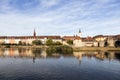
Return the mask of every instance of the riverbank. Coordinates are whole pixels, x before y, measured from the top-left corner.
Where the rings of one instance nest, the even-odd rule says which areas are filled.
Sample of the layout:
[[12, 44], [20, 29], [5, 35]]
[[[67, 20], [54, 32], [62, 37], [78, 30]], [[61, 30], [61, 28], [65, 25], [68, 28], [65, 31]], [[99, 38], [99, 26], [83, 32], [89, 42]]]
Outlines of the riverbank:
[[24, 46], [16, 45], [18, 46], [14, 45], [4, 45], [0, 46], [0, 48], [47, 48], [49, 46], [42, 45], [38, 46], [34, 45]]
[[[74, 51], [120, 51], [120, 48], [110, 47], [72, 47]], [[12, 45], [8, 46], [3, 45], [1, 46], [0, 47], [1, 48], [41, 48], [45, 49], [49, 47], [45, 45], [36, 46], [36, 45], [22, 46], [21, 46], [16, 45], [18, 46], [14, 45], [10, 46]]]
[[73, 47], [74, 51], [120, 51], [120, 48], [110, 47]]

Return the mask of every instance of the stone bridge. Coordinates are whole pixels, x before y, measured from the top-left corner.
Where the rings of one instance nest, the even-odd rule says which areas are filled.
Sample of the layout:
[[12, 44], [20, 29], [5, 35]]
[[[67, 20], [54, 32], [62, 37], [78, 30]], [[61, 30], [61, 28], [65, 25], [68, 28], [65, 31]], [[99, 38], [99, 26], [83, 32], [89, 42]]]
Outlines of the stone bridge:
[[103, 41], [99, 41], [98, 43], [99, 47], [120, 47], [120, 37], [115, 37], [111, 36], [113, 37], [108, 37]]

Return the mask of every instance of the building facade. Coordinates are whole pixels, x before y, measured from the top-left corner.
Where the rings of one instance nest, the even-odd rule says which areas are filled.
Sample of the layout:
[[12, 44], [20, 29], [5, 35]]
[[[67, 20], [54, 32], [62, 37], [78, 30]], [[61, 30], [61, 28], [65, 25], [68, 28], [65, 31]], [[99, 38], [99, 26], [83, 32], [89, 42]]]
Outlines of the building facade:
[[38, 36], [37, 37], [36, 32], [34, 29], [33, 36], [0, 36], [0, 44], [19, 44], [20, 42], [26, 44], [33, 44], [31, 43], [35, 40], [41, 40], [42, 44], [46, 44], [46, 42], [48, 39], [52, 39], [54, 43], [55, 42], [60, 42], [64, 45], [70, 45], [66, 42], [69, 40], [72, 40], [73, 41], [73, 45], [71, 46], [78, 47], [120, 47], [120, 35], [99, 35], [92, 37], [87, 36], [89, 37], [82, 37], [82, 33], [80, 28], [79, 31], [77, 35], [71, 36], [62, 36], [64, 37], [58, 36]]
[[56, 41], [62, 42], [62, 40], [60, 36], [36, 36], [36, 34], [35, 29], [33, 35], [34, 36], [0, 36], [0, 44], [19, 44], [20, 42], [26, 44], [33, 44], [31, 43], [35, 40], [41, 40], [43, 45], [44, 44], [45, 44], [48, 39], [52, 39], [54, 42], [58, 42]]

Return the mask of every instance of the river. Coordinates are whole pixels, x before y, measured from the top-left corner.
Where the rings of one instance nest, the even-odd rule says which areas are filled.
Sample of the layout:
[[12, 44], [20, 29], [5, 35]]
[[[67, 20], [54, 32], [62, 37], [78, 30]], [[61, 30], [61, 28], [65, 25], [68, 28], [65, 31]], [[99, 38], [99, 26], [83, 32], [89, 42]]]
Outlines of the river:
[[7, 48], [3, 49], [0, 49], [0, 80], [120, 80], [120, 51], [104, 52], [90, 52], [86, 51], [82, 52], [73, 52], [73, 54], [59, 54], [57, 53], [47, 54], [45, 50], [39, 49], [27, 49], [21, 48], [23, 49], [11, 48]]

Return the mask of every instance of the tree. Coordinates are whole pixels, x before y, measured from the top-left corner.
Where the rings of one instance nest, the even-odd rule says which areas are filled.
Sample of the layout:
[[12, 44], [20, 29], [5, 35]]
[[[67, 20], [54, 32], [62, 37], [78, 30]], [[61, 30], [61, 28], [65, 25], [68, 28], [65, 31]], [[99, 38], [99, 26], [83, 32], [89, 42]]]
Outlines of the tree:
[[31, 42], [33, 43], [31, 44], [36, 45], [42, 45], [42, 44], [41, 40], [35, 40]]
[[58, 41], [53, 43], [55, 44], [53, 45], [62, 45], [62, 43]]
[[19, 41], [18, 45], [22, 45], [22, 41]]
[[73, 45], [73, 40], [69, 40], [66, 42], [70, 45]]
[[46, 45], [49, 46], [53, 45], [53, 43], [52, 39], [48, 39], [46, 42]]

